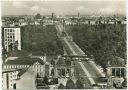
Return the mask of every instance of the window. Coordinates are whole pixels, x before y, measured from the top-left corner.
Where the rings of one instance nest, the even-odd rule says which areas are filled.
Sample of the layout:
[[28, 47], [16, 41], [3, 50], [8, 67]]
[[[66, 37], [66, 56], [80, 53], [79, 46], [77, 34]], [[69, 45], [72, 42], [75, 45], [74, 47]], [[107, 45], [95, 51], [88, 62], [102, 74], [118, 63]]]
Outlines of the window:
[[125, 77], [125, 69], [123, 68], [121, 68], [121, 77]]
[[16, 84], [17, 83], [13, 84], [13, 89], [16, 89]]
[[115, 76], [115, 68], [112, 68], [112, 76]]
[[12, 29], [10, 29], [10, 32], [12, 32]]
[[3, 67], [6, 68], [6, 66]]
[[117, 68], [116, 71], [116, 76], [120, 77], [120, 68]]
[[9, 37], [12, 38], [12, 36]]

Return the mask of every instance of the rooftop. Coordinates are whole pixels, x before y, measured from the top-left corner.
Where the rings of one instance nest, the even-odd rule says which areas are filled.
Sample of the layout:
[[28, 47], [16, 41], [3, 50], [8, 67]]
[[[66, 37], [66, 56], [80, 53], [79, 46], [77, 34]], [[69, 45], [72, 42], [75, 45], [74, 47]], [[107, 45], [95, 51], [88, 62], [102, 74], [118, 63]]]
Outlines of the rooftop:
[[5, 65], [8, 65], [6, 64], [11, 65], [31, 65], [38, 61], [39, 63], [44, 64], [43, 60], [39, 59], [40, 58], [36, 58], [24, 57], [20, 57], [13, 60], [9, 60], [9, 58], [7, 62], [5, 62]]
[[17, 71], [21, 70], [19, 69], [2, 69], [2, 73], [7, 73]]
[[29, 68], [25, 69], [22, 69], [18, 74], [18, 76], [22, 76], [28, 69]]

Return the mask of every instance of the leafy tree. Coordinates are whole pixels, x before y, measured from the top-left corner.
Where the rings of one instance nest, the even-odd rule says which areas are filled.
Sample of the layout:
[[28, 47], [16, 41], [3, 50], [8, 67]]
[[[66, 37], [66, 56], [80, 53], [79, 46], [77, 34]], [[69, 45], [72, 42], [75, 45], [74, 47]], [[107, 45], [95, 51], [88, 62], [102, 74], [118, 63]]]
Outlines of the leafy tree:
[[122, 24], [114, 25], [105, 24], [102, 24], [98, 25], [86, 25], [72, 26], [68, 26], [68, 29], [66, 29], [69, 34], [70, 35], [72, 36], [74, 41], [88, 56], [89, 58], [92, 54], [94, 56], [95, 60], [96, 63], [100, 65], [105, 69], [106, 67], [106, 63], [109, 61], [113, 61], [116, 55], [117, 56], [126, 59], [126, 25], [120, 25]]
[[84, 87], [81, 79], [79, 79], [76, 81], [76, 85], [77, 89], [84, 89]]
[[66, 89], [75, 89], [75, 85], [73, 81], [70, 79], [68, 79], [66, 85]]
[[44, 55], [43, 54], [51, 55], [55, 56], [53, 55], [63, 54], [63, 47], [61, 42], [57, 36], [57, 33], [55, 27], [50, 25], [49, 26], [45, 26], [47, 27], [45, 28], [44, 29], [42, 25], [38, 26], [32, 25], [33, 26], [29, 25], [21, 28], [22, 29], [21, 33], [22, 35], [21, 39], [22, 37], [22, 49], [27, 51], [30, 52], [34, 53], [37, 52], [41, 52], [40, 54]]
[[41, 16], [38, 12], [35, 16], [36, 19], [41, 19]]
[[54, 76], [54, 72], [55, 73], [53, 68], [51, 71], [51, 75]]
[[48, 77], [46, 75], [44, 78], [44, 83], [47, 84], [48, 84]]
[[65, 87], [61, 82], [58, 88], [59, 89], [65, 89]]

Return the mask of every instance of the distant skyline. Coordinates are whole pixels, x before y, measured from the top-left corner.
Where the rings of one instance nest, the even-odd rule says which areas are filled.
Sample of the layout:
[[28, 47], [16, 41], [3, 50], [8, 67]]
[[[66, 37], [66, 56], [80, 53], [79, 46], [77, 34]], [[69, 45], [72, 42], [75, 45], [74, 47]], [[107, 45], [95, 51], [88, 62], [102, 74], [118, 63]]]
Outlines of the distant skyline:
[[82, 15], [112, 15], [116, 14], [121, 15], [125, 15], [126, 13], [126, 1], [124, 0], [112, 0], [94, 1], [88, 1], [84, 0], [86, 1], [2, 1], [1, 5], [2, 7], [1, 12], [2, 10], [2, 15], [34, 15], [38, 13], [40, 13], [42, 15], [48, 15], [54, 12], [57, 15], [75, 15], [79, 13]]

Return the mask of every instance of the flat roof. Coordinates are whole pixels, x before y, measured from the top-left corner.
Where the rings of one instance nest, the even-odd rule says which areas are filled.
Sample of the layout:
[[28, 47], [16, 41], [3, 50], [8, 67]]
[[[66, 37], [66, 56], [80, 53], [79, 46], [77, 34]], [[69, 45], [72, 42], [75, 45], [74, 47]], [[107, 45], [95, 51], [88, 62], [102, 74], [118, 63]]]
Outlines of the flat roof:
[[7, 59], [9, 60], [3, 64], [6, 65], [31, 65], [35, 63], [36, 62], [38, 62], [43, 65], [44, 63], [44, 61], [38, 58], [31, 58], [27, 56], [25, 57], [20, 57], [16, 59], [12, 60]]
[[2, 28], [22, 28], [19, 26], [10, 26], [12, 27], [6, 26], [8, 27], [3, 26]]

